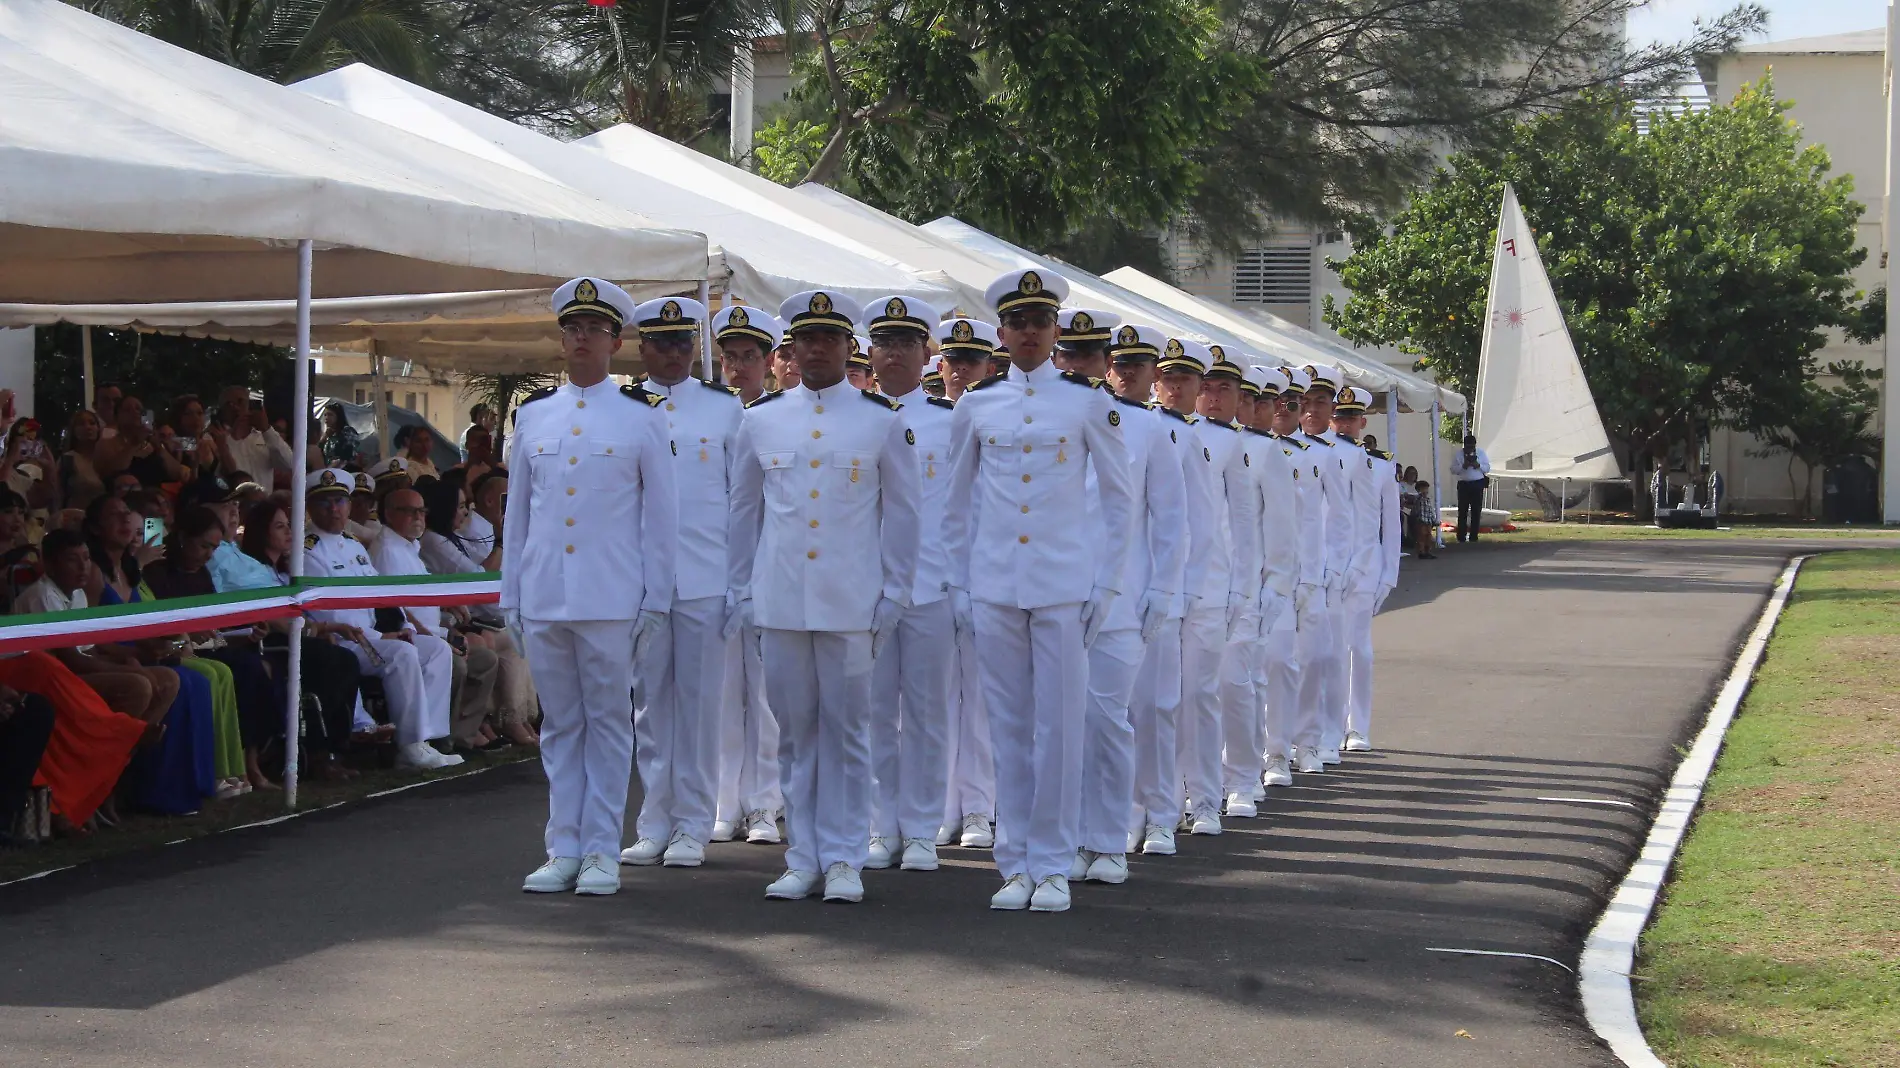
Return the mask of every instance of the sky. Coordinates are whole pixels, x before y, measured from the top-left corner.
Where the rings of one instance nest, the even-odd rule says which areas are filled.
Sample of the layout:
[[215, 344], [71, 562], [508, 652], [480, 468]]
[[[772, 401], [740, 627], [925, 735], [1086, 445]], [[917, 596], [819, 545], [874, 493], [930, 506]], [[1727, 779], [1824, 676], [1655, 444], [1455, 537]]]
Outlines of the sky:
[[[1767, 34], [1753, 40], [1777, 40], [1883, 27], [1886, 19], [1887, 0], [1757, 0], [1769, 13]], [[1655, 0], [1649, 6], [1632, 14], [1629, 21], [1629, 36], [1632, 43], [1645, 44], [1660, 40], [1680, 40], [1689, 37], [1692, 22], [1696, 17], [1711, 18], [1736, 6], [1735, 0]]]

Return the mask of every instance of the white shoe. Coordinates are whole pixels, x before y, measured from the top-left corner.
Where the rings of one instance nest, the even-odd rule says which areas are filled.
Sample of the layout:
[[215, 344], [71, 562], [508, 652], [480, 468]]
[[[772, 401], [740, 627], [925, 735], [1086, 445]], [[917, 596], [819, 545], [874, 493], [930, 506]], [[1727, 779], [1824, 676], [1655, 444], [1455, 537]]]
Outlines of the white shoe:
[[1238, 792], [1228, 794], [1226, 801], [1226, 816], [1233, 818], [1252, 818], [1257, 816], [1257, 807], [1253, 800]]
[[1132, 853], [1140, 851], [1142, 840], [1142, 833], [1138, 831], [1130, 831], [1127, 835], [1125, 841], [1125, 853]]
[[991, 899], [990, 906], [991, 910], [1022, 910], [1029, 907], [1033, 891], [1028, 876], [1023, 874], [1019, 874], [1010, 877], [1003, 886]]
[[1319, 756], [1323, 764], [1330, 765], [1337, 765], [1341, 763], [1340, 750], [1335, 746], [1321, 749]]
[[1146, 827], [1140, 851], [1145, 855], [1160, 855], [1171, 856], [1176, 854], [1175, 834], [1174, 829], [1151, 823]]
[[828, 902], [859, 903], [863, 898], [863, 886], [859, 872], [847, 863], [840, 861], [829, 866], [824, 878], [824, 890], [822, 900]]
[[818, 873], [793, 869], [788, 869], [781, 877], [768, 885], [765, 896], [769, 899], [788, 900], [800, 900], [808, 897], [819, 882], [821, 877]]
[[651, 866], [659, 863], [667, 847], [656, 839], [642, 837], [638, 839], [635, 844], [622, 850], [620, 854], [620, 863], [637, 866]]
[[1304, 749], [1298, 749], [1297, 754], [1297, 770], [1301, 773], [1323, 773], [1324, 765], [1316, 751]]
[[745, 839], [748, 843], [759, 844], [780, 844], [781, 838], [773, 813], [763, 810], [756, 810], [746, 815], [744, 822]]
[[1218, 835], [1222, 833], [1219, 814], [1216, 808], [1211, 804], [1204, 804], [1197, 807], [1193, 817], [1190, 833], [1197, 835]]
[[716, 843], [724, 843], [733, 841], [737, 834], [737, 828], [734, 822], [729, 820], [715, 820], [709, 841]]
[[957, 840], [959, 829], [946, 822], [938, 828], [935, 838], [935, 845], [941, 847], [950, 845]]
[[435, 770], [460, 764], [464, 761], [459, 755], [446, 757], [426, 742], [418, 742], [398, 747], [396, 762], [398, 768], [409, 770]]
[[1372, 749], [1368, 738], [1363, 734], [1357, 731], [1349, 731], [1345, 739], [1344, 750], [1352, 752], [1366, 752]]
[[618, 867], [606, 853], [591, 853], [584, 856], [576, 878], [574, 892], [578, 895], [604, 896], [616, 894], [620, 887], [620, 878]]
[[1263, 781], [1267, 787], [1284, 787], [1292, 785], [1292, 775], [1288, 760], [1284, 755], [1275, 755], [1268, 758], [1263, 776]]
[[1078, 882], [1084, 880], [1091, 864], [1098, 854], [1086, 849], [1078, 849], [1072, 862], [1068, 877], [1069, 881]]
[[1087, 869], [1085, 876], [1086, 881], [1117, 885], [1124, 883], [1129, 876], [1129, 866], [1125, 855], [1109, 854], [1096, 854], [1094, 859]]
[[900, 867], [904, 871], [936, 871], [940, 865], [935, 844], [921, 837], [905, 838]]
[[1266, 801], [1266, 792], [1264, 780], [1253, 782], [1250, 791], [1250, 798], [1253, 803], [1257, 804]]
[[994, 837], [991, 822], [988, 816], [978, 813], [965, 814], [960, 841], [960, 845], [965, 848], [994, 848]]
[[543, 893], [568, 892], [574, 890], [582, 858], [574, 857], [551, 858], [542, 866], [525, 878], [522, 888], [524, 892]]
[[700, 867], [704, 860], [704, 844], [682, 831], [675, 831], [662, 856], [663, 865], [669, 867]]
[[864, 867], [871, 870], [883, 870], [891, 867], [901, 847], [898, 839], [893, 837], [871, 837]]
[[1071, 896], [1067, 878], [1061, 875], [1046, 876], [1036, 887], [1031, 898], [1030, 910], [1037, 912], [1056, 912], [1067, 911], [1071, 904]]

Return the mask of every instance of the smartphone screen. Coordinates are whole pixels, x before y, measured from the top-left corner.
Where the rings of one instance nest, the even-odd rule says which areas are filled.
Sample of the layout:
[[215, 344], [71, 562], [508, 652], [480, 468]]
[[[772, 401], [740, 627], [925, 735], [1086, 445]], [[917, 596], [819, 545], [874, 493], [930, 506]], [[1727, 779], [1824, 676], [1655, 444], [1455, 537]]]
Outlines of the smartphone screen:
[[165, 536], [165, 527], [162, 519], [154, 517], [144, 519], [143, 534], [144, 542], [149, 545], [159, 544]]

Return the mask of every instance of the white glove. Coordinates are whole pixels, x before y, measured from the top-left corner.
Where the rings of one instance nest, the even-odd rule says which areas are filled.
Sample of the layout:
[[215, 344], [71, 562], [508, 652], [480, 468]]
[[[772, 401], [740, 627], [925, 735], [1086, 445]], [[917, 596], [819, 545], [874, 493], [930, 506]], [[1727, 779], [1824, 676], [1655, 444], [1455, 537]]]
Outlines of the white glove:
[[754, 621], [752, 601], [750, 597], [736, 598], [729, 594], [722, 634], [723, 638], [728, 641], [735, 639], [745, 627], [752, 625]]
[[1261, 636], [1270, 633], [1288, 607], [1289, 598], [1285, 595], [1276, 593], [1264, 587], [1260, 594], [1259, 631]]
[[1092, 647], [1107, 619], [1109, 609], [1118, 593], [1098, 585], [1093, 588], [1089, 599], [1083, 607], [1082, 620], [1085, 629], [1084, 636], [1085, 648]]
[[644, 662], [646, 649], [653, 638], [667, 622], [668, 613], [654, 611], [642, 610], [636, 620], [633, 633], [633, 655], [636, 663]]
[[1144, 644], [1152, 642], [1162, 626], [1170, 616], [1175, 595], [1150, 588], [1144, 593], [1138, 613], [1141, 637]]
[[950, 587], [949, 594], [952, 606], [954, 627], [957, 635], [960, 639], [967, 638], [973, 640], [974, 630], [972, 600], [967, 590], [956, 587]]
[[902, 605], [887, 597], [882, 597], [874, 609], [874, 617], [871, 627], [872, 655], [874, 659], [879, 655], [886, 640], [895, 630], [904, 610]]

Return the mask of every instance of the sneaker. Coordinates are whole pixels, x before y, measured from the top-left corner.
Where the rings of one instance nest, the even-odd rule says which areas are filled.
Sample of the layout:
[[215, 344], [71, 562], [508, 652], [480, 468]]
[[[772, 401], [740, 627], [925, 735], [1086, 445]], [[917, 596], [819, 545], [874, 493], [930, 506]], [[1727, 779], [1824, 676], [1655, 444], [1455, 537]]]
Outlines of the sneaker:
[[818, 873], [793, 869], [789, 869], [776, 880], [768, 885], [765, 896], [769, 899], [788, 900], [799, 900], [807, 898], [818, 884], [821, 878]]
[[875, 836], [870, 839], [864, 868], [872, 870], [884, 870], [892, 866], [901, 847], [899, 839], [885, 836]]
[[702, 865], [704, 858], [704, 844], [683, 831], [676, 831], [669, 842], [662, 856], [663, 865], [669, 867], [696, 867]]
[[991, 821], [987, 815], [979, 813], [971, 813], [964, 816], [960, 844], [963, 848], [977, 848], [988, 849], [994, 847], [994, 836]]
[[737, 828], [734, 822], [729, 820], [715, 820], [709, 841], [716, 843], [724, 843], [733, 841], [737, 834]]
[[620, 877], [617, 865], [613, 863], [609, 855], [602, 853], [589, 853], [582, 858], [574, 889], [576, 895], [603, 896], [616, 894], [620, 887]]
[[1035, 888], [1030, 903], [1030, 910], [1037, 912], [1056, 912], [1067, 911], [1071, 905], [1071, 896], [1067, 878], [1062, 875], [1046, 876]]
[[1336, 745], [1320, 749], [1319, 755], [1321, 762], [1326, 765], [1337, 765], [1341, 763], [1340, 750]]
[[1030, 907], [1033, 891], [1028, 876], [1024, 874], [1010, 876], [1003, 886], [991, 899], [990, 906], [991, 910], [1022, 910]]
[[568, 892], [574, 890], [582, 861], [580, 857], [556, 857], [549, 860], [525, 878], [522, 888], [524, 892], [541, 893]]
[[1125, 840], [1125, 853], [1131, 853], [1140, 851], [1142, 840], [1142, 831], [1129, 831]]
[[747, 814], [744, 821], [744, 833], [746, 842], [756, 844], [778, 844], [782, 841], [774, 814], [765, 810], [755, 810]]
[[1292, 785], [1292, 775], [1288, 760], [1285, 755], [1276, 754], [1267, 759], [1266, 768], [1263, 774], [1263, 783], [1269, 787], [1284, 787]]
[[1263, 776], [1262, 779], [1253, 782], [1249, 790], [1249, 796], [1251, 801], [1256, 804], [1266, 801], [1266, 790]]
[[1117, 885], [1124, 883], [1129, 876], [1129, 866], [1125, 855], [1111, 854], [1098, 854], [1086, 870], [1085, 881]]
[[622, 850], [619, 863], [637, 866], [651, 866], [659, 863], [667, 846], [656, 839], [643, 837], [638, 839], [634, 845]]
[[1372, 749], [1368, 738], [1363, 734], [1357, 731], [1349, 731], [1345, 739], [1344, 750], [1352, 752], [1366, 752]]
[[1159, 824], [1150, 823], [1145, 829], [1140, 851], [1145, 855], [1154, 855], [1173, 856], [1176, 852], [1175, 833], [1173, 829]]
[[1301, 773], [1323, 773], [1324, 765], [1317, 751], [1302, 748], [1297, 750], [1297, 770]]
[[1218, 835], [1222, 833], [1219, 814], [1215, 806], [1210, 803], [1198, 806], [1193, 816], [1190, 833], [1196, 835]]
[[463, 758], [456, 755], [444, 755], [426, 742], [416, 742], [398, 747], [396, 762], [398, 768], [409, 770], [434, 770], [463, 764]]
[[958, 828], [948, 823], [943, 823], [937, 830], [934, 843], [937, 847], [949, 846], [956, 841], [959, 833]]
[[847, 863], [840, 861], [830, 865], [825, 873], [823, 897], [823, 902], [859, 903], [863, 898], [863, 886], [859, 872]]
[[1257, 816], [1257, 809], [1254, 801], [1248, 796], [1238, 791], [1227, 795], [1225, 813], [1230, 818], [1252, 818]]
[[936, 846], [933, 842], [920, 837], [905, 838], [900, 867], [904, 871], [934, 871], [938, 869], [939, 863]]
[[1068, 877], [1070, 881], [1078, 882], [1084, 880], [1091, 863], [1099, 854], [1086, 849], [1078, 849], [1072, 863]]

